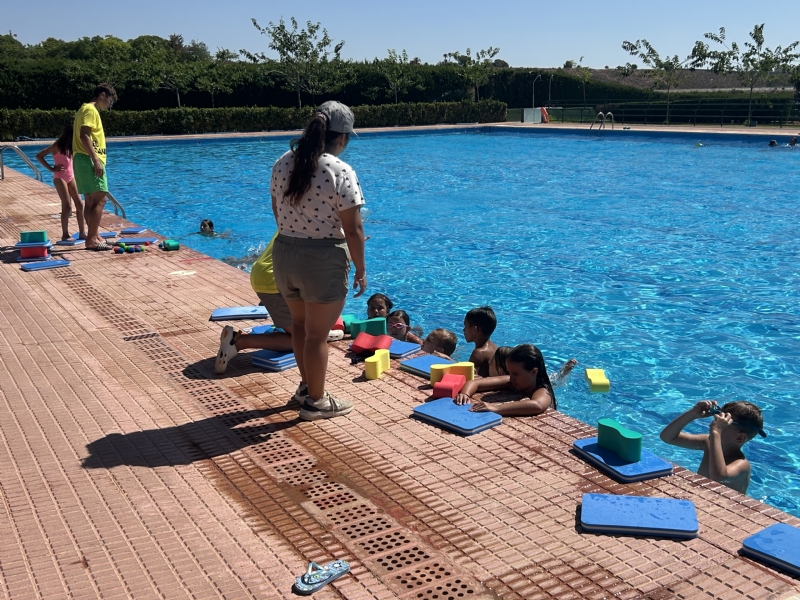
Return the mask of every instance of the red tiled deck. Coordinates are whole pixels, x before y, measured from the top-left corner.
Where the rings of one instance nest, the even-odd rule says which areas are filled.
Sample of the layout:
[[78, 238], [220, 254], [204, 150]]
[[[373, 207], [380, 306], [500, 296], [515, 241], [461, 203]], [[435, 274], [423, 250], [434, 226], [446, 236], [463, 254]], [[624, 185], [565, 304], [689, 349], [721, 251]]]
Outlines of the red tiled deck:
[[[593, 434], [593, 428], [554, 411], [537, 418], [507, 419], [502, 426], [466, 439], [409, 419], [410, 408], [428, 398], [421, 380], [392, 369], [378, 381], [365, 381], [345, 356], [346, 341], [331, 350], [331, 390], [354, 398], [357, 409], [347, 417], [312, 423], [298, 421], [296, 404], [287, 401], [297, 385], [296, 371], [268, 375], [252, 368], [245, 354], [234, 360], [223, 378], [212, 374], [220, 326], [207, 320], [213, 307], [254, 303], [246, 273], [188, 249], [121, 256], [68, 249], [61, 253], [73, 261], [69, 268], [33, 273], [20, 272], [14, 251], [4, 252], [0, 273], [0, 598], [291, 598], [290, 586], [309, 560], [349, 559], [353, 571], [315, 596], [319, 598], [509, 599], [567, 598], [789, 598], [800, 594], [800, 581], [738, 555], [743, 538], [777, 521], [798, 525], [800, 520], [678, 467], [672, 477], [629, 485], [617, 484], [568, 452], [574, 439]], [[689, 541], [594, 535], [581, 532], [575, 517], [582, 493], [594, 491], [687, 498], [696, 502], [701, 536]], [[0, 185], [0, 243], [12, 246], [21, 230], [46, 228], [54, 239], [59, 233], [55, 190], [9, 169]], [[105, 214], [103, 228], [117, 229], [122, 220]]]

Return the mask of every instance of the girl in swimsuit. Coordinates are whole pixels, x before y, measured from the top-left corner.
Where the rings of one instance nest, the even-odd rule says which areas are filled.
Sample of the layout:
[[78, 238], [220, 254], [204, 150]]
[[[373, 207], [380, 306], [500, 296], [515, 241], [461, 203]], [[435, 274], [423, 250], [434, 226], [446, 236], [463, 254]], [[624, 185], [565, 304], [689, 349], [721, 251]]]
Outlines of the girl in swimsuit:
[[[72, 159], [72, 149], [73, 127], [68, 125], [63, 131], [60, 137], [50, 146], [42, 150], [36, 155], [36, 159], [46, 168], [53, 173], [53, 184], [57, 191], [61, 201], [61, 212], [62, 240], [72, 239], [69, 228], [69, 219], [72, 213], [72, 208], [70, 200], [74, 203], [76, 217], [78, 222], [80, 239], [86, 239], [86, 230], [84, 216], [84, 205], [79, 195], [73, 172]], [[48, 154], [52, 154], [54, 158], [54, 166], [50, 165], [45, 159]]]

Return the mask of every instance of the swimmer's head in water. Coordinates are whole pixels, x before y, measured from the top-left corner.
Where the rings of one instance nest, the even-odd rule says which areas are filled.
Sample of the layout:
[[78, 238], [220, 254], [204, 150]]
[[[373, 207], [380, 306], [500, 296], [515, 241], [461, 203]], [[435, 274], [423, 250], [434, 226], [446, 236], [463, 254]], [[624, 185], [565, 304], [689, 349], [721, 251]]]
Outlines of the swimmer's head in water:
[[201, 221], [200, 227], [200, 231], [203, 232], [213, 232], [214, 230], [214, 225], [212, 221], [208, 219], [205, 219]]
[[778, 145], [776, 140], [770, 140], [769, 144], [767, 144], [771, 147], [774, 147]]

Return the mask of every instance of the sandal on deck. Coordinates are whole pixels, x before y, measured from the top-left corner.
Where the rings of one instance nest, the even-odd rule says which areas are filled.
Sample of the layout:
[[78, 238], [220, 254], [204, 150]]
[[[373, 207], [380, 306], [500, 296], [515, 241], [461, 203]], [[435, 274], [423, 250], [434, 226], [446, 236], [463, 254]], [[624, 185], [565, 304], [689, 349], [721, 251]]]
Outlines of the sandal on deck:
[[110, 246], [104, 241], [102, 241], [95, 247], [87, 247], [84, 249], [91, 251], [105, 251], [110, 250]]
[[335, 580], [349, 572], [350, 566], [348, 562], [341, 560], [335, 560], [323, 566], [321, 566], [314, 562], [309, 563], [307, 572], [300, 577], [297, 578], [293, 588], [294, 593], [301, 595], [310, 595], [316, 592], [329, 583]]

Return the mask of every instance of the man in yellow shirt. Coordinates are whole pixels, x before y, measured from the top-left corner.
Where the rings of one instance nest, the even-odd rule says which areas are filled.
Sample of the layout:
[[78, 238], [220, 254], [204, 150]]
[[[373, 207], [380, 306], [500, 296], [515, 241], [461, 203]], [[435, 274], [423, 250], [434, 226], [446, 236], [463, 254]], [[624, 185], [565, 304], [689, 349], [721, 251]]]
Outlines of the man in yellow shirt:
[[117, 99], [115, 89], [106, 82], [95, 87], [92, 101], [82, 105], [75, 117], [72, 147], [73, 155], [73, 166], [78, 192], [84, 195], [85, 201], [84, 215], [87, 225], [86, 250], [106, 250], [110, 247], [99, 237], [99, 228], [108, 190], [105, 167], [106, 161], [106, 142], [99, 111], [109, 109]]

